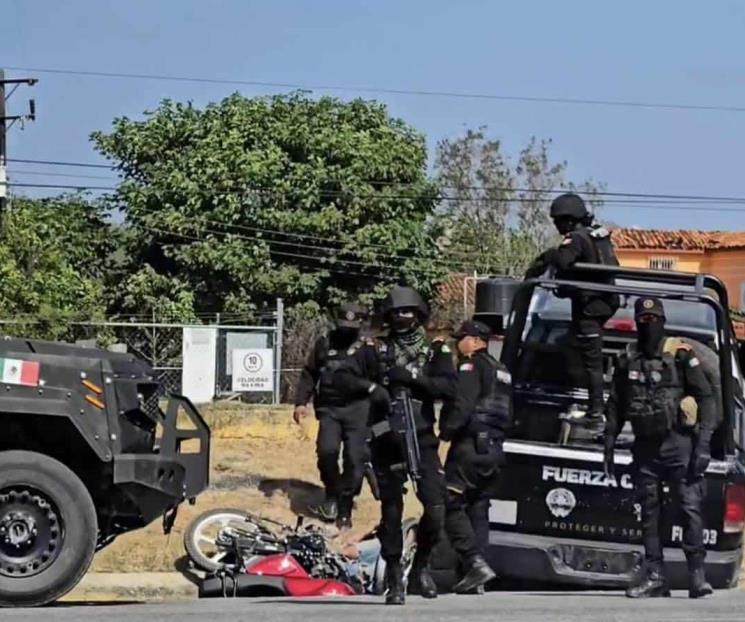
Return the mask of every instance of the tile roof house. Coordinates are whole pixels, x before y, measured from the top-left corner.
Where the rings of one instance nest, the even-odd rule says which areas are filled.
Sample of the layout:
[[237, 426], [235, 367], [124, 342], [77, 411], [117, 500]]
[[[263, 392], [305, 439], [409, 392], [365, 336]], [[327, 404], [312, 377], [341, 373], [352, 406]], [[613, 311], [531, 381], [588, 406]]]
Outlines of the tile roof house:
[[[727, 286], [731, 308], [743, 312], [741, 320], [745, 320], [745, 231], [653, 230], [649, 229], [617, 228], [612, 231], [612, 240], [621, 265], [630, 267], [674, 270], [688, 272], [709, 272], [719, 277]], [[463, 309], [464, 295], [467, 309], [472, 309], [474, 300], [474, 278], [470, 275], [453, 273], [440, 284], [438, 291], [438, 302], [446, 306]], [[736, 321], [735, 325], [740, 339], [745, 339], [745, 321]]]
[[622, 265], [632, 267], [677, 270], [687, 272], [707, 272], [718, 276], [727, 286], [731, 308], [745, 310], [745, 232], [724, 231], [672, 230], [660, 230], [619, 228], [612, 231], [612, 238], [616, 253]]

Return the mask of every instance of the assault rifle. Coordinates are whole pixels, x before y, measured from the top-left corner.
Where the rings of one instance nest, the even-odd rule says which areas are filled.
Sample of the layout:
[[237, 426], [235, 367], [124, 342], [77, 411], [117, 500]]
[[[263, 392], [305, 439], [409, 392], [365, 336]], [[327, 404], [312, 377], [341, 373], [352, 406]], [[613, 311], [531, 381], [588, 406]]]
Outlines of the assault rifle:
[[397, 394], [392, 404], [391, 425], [392, 430], [397, 436], [404, 455], [405, 461], [403, 465], [415, 491], [421, 476], [420, 470], [421, 456], [417, 433], [414, 405], [409, 391], [405, 389], [400, 389]]

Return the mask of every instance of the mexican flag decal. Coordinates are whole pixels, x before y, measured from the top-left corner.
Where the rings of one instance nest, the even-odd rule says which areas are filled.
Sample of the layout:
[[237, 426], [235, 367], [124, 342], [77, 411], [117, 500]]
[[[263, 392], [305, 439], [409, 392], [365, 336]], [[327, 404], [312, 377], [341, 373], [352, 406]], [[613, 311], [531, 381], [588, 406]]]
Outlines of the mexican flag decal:
[[0, 382], [7, 384], [33, 386], [38, 386], [39, 382], [40, 366], [39, 362], [14, 359], [0, 359]]

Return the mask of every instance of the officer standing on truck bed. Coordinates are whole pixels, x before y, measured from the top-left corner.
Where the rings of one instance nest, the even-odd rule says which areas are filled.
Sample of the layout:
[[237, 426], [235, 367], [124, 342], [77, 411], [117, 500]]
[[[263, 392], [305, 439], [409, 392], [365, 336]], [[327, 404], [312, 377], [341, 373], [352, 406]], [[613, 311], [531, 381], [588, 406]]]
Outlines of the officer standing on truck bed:
[[[365, 379], [374, 372], [366, 368], [365, 363], [371, 357], [357, 356], [360, 351], [371, 347], [371, 343], [360, 337], [360, 331], [366, 314], [361, 306], [349, 303], [339, 307], [333, 329], [325, 336], [318, 339], [303, 370], [296, 389], [294, 417], [296, 423], [308, 415], [307, 405], [313, 397], [315, 414], [319, 421], [317, 441], [317, 455], [319, 472], [325, 488], [325, 500], [316, 510], [323, 520], [336, 521], [340, 528], [351, 528], [351, 517], [354, 497], [360, 492], [364, 473], [364, 466], [368, 458], [368, 419], [371, 399], [387, 399], [386, 391]], [[339, 455], [343, 444], [343, 473], [339, 468]]]
[[458, 380], [454, 402], [440, 416], [440, 438], [451, 442], [445, 466], [447, 491], [446, 530], [452, 546], [459, 555], [465, 576], [452, 588], [455, 593], [467, 593], [482, 586], [496, 576], [483, 557], [488, 543], [489, 525], [488, 511], [490, 499], [498, 482], [499, 470], [503, 461], [502, 444], [505, 432], [512, 419], [512, 397], [511, 376], [504, 365], [491, 356], [487, 350], [491, 329], [480, 321], [466, 321], [454, 334], [461, 357], [458, 369]]
[[429, 571], [429, 559], [444, 527], [445, 513], [445, 489], [444, 472], [438, 454], [438, 440], [434, 432], [435, 416], [434, 401], [440, 399], [451, 399], [454, 392], [456, 374], [450, 350], [441, 339], [428, 343], [423, 324], [429, 313], [429, 308], [417, 292], [409, 287], [394, 286], [383, 301], [381, 312], [390, 332], [377, 341], [378, 380], [387, 389], [393, 401], [390, 409], [372, 408], [372, 458], [381, 496], [381, 521], [378, 533], [381, 544], [381, 554], [386, 562], [387, 604], [402, 605], [405, 601], [402, 564], [403, 540], [402, 527], [404, 486], [408, 477], [400, 439], [394, 432], [391, 415], [401, 405], [401, 401], [410, 398], [413, 411], [420, 454], [419, 477], [415, 483], [417, 495], [424, 508], [417, 532], [417, 548], [410, 575], [410, 588], [426, 598], [436, 598], [437, 589]]
[[692, 347], [679, 340], [665, 338], [665, 313], [661, 300], [654, 298], [639, 298], [634, 306], [639, 339], [619, 359], [606, 412], [605, 469], [613, 476], [615, 440], [625, 421], [630, 421], [634, 433], [633, 458], [636, 491], [642, 508], [642, 527], [645, 552], [645, 576], [639, 584], [629, 588], [626, 593], [631, 598], [669, 596], [669, 589], [664, 575], [662, 542], [660, 530], [664, 482], [669, 486], [683, 519], [683, 547], [689, 568], [689, 597], [697, 598], [711, 594], [713, 589], [705, 580], [702, 502], [704, 491], [704, 475], [710, 459], [710, 443], [717, 419], [713, 390]]
[[[526, 272], [526, 278], [537, 278], [550, 268], [564, 273], [577, 263], [589, 263], [615, 266], [619, 265], [613, 249], [609, 231], [603, 227], [593, 224], [593, 217], [587, 210], [583, 199], [576, 194], [566, 193], [556, 198], [551, 205], [550, 214], [556, 228], [564, 237], [559, 246], [545, 251], [535, 259]], [[603, 392], [604, 384], [603, 376], [602, 335], [604, 323], [617, 311], [619, 304], [617, 295], [583, 290], [569, 293], [572, 304], [572, 331], [577, 343], [587, 381], [588, 393], [588, 421], [600, 420], [604, 406]], [[574, 280], [591, 280], [579, 273], [570, 277]]]

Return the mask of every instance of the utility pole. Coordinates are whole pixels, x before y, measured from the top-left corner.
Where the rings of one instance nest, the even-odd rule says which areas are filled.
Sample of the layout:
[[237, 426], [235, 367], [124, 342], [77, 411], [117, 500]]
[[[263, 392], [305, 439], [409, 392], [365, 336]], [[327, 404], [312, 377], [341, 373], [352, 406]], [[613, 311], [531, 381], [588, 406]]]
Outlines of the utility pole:
[[[35, 103], [33, 99], [29, 100], [29, 112], [24, 115], [9, 116], [6, 111], [6, 102], [21, 84], [32, 86], [36, 84], [37, 80], [32, 78], [12, 79], [6, 79], [4, 70], [0, 68], [0, 219], [5, 215], [8, 194], [7, 189], [7, 132], [17, 120], [22, 124], [26, 121], [32, 121], [36, 119], [35, 108]], [[10, 92], [6, 94], [7, 85], [12, 85]]]

